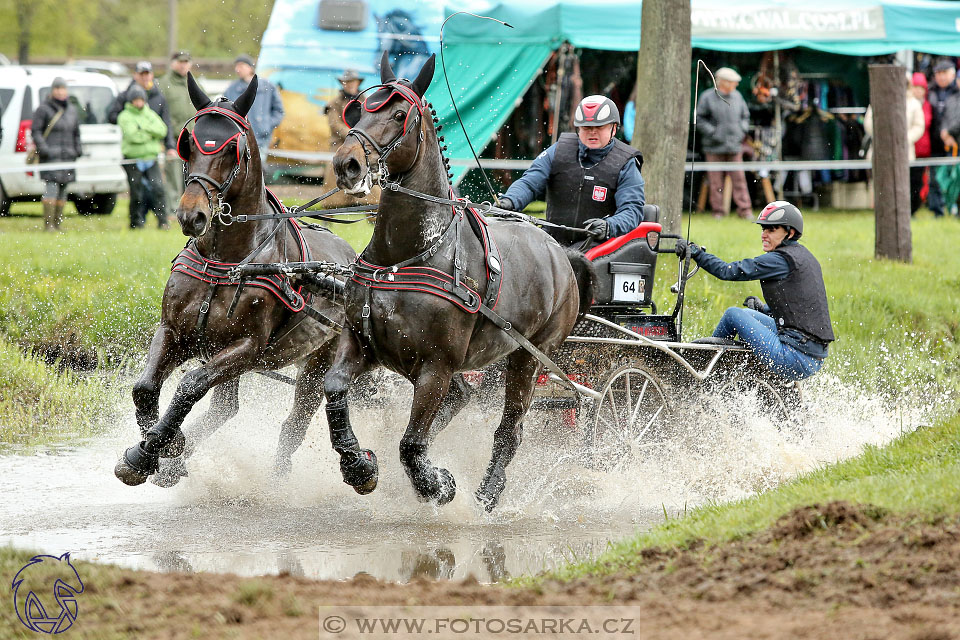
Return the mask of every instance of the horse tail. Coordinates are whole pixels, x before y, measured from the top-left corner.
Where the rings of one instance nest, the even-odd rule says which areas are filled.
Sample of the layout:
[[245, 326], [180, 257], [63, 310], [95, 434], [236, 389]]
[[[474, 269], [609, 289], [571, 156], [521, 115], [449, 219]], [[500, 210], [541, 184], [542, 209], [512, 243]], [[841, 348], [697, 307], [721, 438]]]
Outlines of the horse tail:
[[585, 257], [583, 253], [567, 248], [566, 253], [574, 272], [578, 288], [580, 302], [578, 312], [578, 321], [589, 310], [594, 300], [595, 279], [595, 271], [593, 263]]

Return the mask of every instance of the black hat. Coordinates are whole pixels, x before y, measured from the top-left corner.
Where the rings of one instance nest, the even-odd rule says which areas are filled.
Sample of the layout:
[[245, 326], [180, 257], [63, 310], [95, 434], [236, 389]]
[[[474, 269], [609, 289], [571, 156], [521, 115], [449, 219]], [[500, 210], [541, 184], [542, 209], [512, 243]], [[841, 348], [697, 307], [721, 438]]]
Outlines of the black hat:
[[171, 56], [171, 60], [184, 61], [189, 61], [193, 58], [189, 52], [185, 50], [181, 50], [176, 52]]
[[939, 57], [935, 62], [933, 68], [933, 72], [938, 72], [945, 71], [951, 69], [955, 69], [956, 65], [952, 59], [944, 57]]
[[246, 54], [240, 54], [235, 58], [235, 63], [239, 63], [241, 62], [247, 64], [252, 67], [256, 67], [256, 62], [250, 55]]

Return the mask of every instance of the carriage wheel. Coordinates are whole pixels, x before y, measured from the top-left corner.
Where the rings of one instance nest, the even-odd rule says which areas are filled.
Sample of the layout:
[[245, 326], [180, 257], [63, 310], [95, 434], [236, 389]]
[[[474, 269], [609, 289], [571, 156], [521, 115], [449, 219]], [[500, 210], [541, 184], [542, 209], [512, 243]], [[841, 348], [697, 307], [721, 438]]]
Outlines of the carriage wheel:
[[796, 382], [786, 382], [768, 375], [748, 373], [727, 381], [719, 389], [720, 394], [753, 397], [757, 398], [759, 407], [770, 415], [772, 419], [781, 423], [797, 413], [801, 403], [800, 389]]
[[659, 375], [641, 365], [627, 364], [613, 371], [607, 378], [601, 390], [602, 397], [595, 401], [594, 410], [586, 435], [586, 439], [591, 467], [607, 469], [615, 468], [632, 459], [646, 448], [664, 440], [672, 408], [669, 388]]

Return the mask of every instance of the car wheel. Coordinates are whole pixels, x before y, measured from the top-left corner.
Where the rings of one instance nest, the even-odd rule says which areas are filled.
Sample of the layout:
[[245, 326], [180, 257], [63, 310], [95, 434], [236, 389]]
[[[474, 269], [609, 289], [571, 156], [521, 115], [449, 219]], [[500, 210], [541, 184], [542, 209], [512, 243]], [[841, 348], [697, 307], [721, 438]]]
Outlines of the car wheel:
[[115, 207], [117, 199], [117, 195], [112, 193], [107, 194], [97, 194], [90, 197], [78, 198], [74, 198], [74, 203], [80, 215], [106, 215], [111, 213]]

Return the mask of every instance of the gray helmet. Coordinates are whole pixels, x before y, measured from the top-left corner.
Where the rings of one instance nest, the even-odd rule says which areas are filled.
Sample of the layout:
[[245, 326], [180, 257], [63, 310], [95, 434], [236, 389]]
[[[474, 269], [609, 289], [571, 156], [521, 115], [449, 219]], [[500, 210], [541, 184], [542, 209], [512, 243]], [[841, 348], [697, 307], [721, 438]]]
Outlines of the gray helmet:
[[575, 127], [592, 126], [600, 126], [611, 123], [619, 125], [621, 121], [619, 111], [615, 103], [607, 97], [602, 95], [592, 95], [583, 99], [576, 108], [574, 123]]
[[767, 204], [759, 214], [755, 223], [764, 226], [781, 226], [794, 229], [796, 232], [795, 238], [799, 238], [802, 234], [803, 230], [803, 219], [802, 214], [796, 206], [786, 201], [777, 201]]

